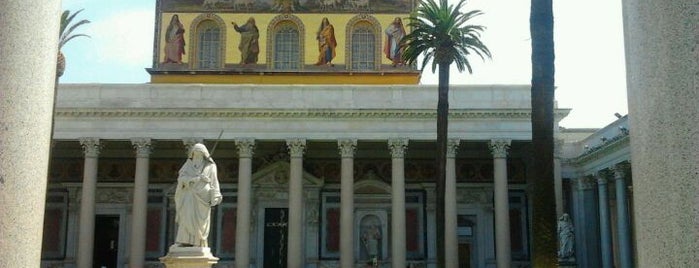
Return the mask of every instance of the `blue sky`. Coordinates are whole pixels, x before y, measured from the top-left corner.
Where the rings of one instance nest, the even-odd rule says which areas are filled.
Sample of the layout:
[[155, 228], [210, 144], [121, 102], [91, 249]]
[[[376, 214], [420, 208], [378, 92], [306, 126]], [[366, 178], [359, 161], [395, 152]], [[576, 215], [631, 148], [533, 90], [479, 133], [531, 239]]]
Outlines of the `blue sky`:
[[[621, 0], [597, 0], [577, 1], [559, 0], [554, 2], [556, 65], [556, 97], [559, 107], [574, 109], [560, 124], [569, 128], [591, 127], [595, 128], [602, 127], [615, 120], [614, 113], [627, 114], [627, 108], [621, 11]], [[67, 70], [61, 79], [61, 83], [146, 83], [150, 79], [145, 69], [152, 66], [155, 0], [123, 0], [115, 1], [93, 0], [63, 0], [63, 8], [73, 10], [84, 9], [79, 18], [93, 21], [78, 30], [92, 38], [76, 38], [62, 49], [67, 58]], [[529, 84], [531, 75], [529, 27], [529, 0], [470, 0], [466, 7], [470, 9], [480, 9], [485, 13], [473, 22], [487, 27], [482, 38], [493, 54], [493, 59], [481, 62], [480, 58], [473, 58], [474, 74], [462, 73], [452, 70], [451, 79], [452, 84]], [[421, 84], [437, 84], [437, 75], [425, 70]]]

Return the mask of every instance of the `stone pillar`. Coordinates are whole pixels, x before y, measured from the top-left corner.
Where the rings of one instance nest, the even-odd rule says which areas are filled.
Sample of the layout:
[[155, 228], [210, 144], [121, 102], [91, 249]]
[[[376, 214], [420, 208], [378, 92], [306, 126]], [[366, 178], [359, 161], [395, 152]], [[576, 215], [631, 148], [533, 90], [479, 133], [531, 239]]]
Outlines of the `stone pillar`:
[[601, 267], [600, 254], [599, 218], [598, 202], [594, 190], [596, 186], [596, 179], [592, 176], [583, 176], [573, 180], [574, 186], [573, 196], [575, 200], [573, 203], [574, 212], [573, 210], [573, 217], [575, 232], [575, 248], [577, 267]]
[[556, 139], [554, 147], [554, 159], [553, 157], [554, 164], [553, 169], [554, 167], [554, 184], [556, 212], [557, 218], [559, 218], [563, 215], [564, 211], [562, 179], [561, 168], [561, 160], [560, 160], [562, 152], [562, 147], [565, 141], [561, 139]]
[[95, 217], [95, 198], [97, 178], [98, 162], [98, 157], [100, 150], [99, 138], [81, 138], [80, 141], [84, 151], [84, 171], [82, 187], [82, 194], [80, 204], [80, 212], [78, 250], [77, 268], [88, 268], [92, 267], [94, 239]]
[[445, 242], [445, 268], [459, 268], [458, 261], [459, 257], [458, 253], [457, 214], [457, 197], [456, 170], [455, 159], [460, 141], [460, 139], [449, 139], [447, 143], [446, 179], [445, 186]]
[[599, 211], [600, 231], [600, 241], [602, 265], [603, 268], [612, 268], [613, 264], [612, 239], [611, 238], [611, 228], [609, 212], [608, 197], [607, 172], [602, 171], [597, 174], [598, 190]]
[[633, 184], [634, 223], [635, 227], [637, 267], [699, 267], [699, 233], [697, 226], [699, 219], [699, 181], [696, 173], [699, 167], [699, 133], [696, 129], [699, 124], [699, 36], [699, 12], [696, 0], [649, 0], [645, 1], [623, 0], [623, 7], [630, 135]]
[[252, 158], [255, 144], [255, 140], [251, 138], [243, 138], [235, 140], [238, 150], [239, 162], [238, 179], [236, 219], [236, 224], [235, 259], [236, 267], [250, 267], [250, 239], [252, 207], [252, 188], [251, 184], [252, 168]]
[[392, 160], [392, 197], [391, 238], [391, 259], [393, 268], [406, 268], [406, 243], [405, 220], [406, 222], [405, 205], [404, 162], [404, 157], [408, 144], [408, 138], [393, 138], [388, 140], [388, 146], [391, 152]]
[[56, 66], [59, 21], [61, 9], [61, 1], [23, 0], [0, 1], [0, 25], [4, 25], [0, 31], [0, 57], [2, 61], [0, 68], [0, 176], [0, 227], [0, 267], [40, 267], [43, 226], [50, 147]]
[[290, 139], [286, 140], [290, 155], [289, 197], [288, 243], [287, 256], [287, 268], [302, 268], [304, 263], [303, 250], [304, 242], [303, 235], [303, 217], [304, 213], [303, 206], [303, 156], [306, 145], [306, 139]]
[[132, 212], [132, 221], [130, 243], [130, 253], [129, 266], [134, 268], [139, 267], [144, 267], [146, 238], [147, 214], [148, 201], [149, 169], [149, 158], [151, 151], [151, 138], [134, 138], [130, 140], [136, 151], [136, 162]]
[[507, 152], [510, 146], [511, 140], [491, 140], [489, 145], [494, 160], [494, 184], [495, 222], [496, 266], [499, 268], [507, 268], [511, 267], [511, 248], [510, 231], [508, 187], [507, 178]]
[[629, 268], [633, 267], [633, 249], [631, 245], [631, 238], [629, 224], [629, 215], [627, 201], [627, 197], [626, 184], [625, 180], [627, 171], [631, 166], [627, 163], [616, 164], [614, 168], [614, 174], [616, 193], [617, 225], [617, 243], [618, 247], [620, 268]]
[[340, 267], [345, 268], [350, 268], [354, 267], [354, 242], [353, 240], [354, 220], [354, 154], [356, 149], [357, 139], [340, 139], [338, 143], [341, 159], [341, 204], [340, 227]]

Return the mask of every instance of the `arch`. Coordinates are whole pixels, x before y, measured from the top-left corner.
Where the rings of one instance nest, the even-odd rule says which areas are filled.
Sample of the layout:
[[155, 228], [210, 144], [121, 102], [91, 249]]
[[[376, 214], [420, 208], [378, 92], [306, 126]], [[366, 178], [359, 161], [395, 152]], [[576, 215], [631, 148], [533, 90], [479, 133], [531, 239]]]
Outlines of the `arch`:
[[[224, 68], [225, 64], [226, 34], [226, 28], [224, 20], [215, 14], [210, 13], [206, 13], [198, 16], [193, 20], [190, 26], [190, 33], [189, 43], [190, 47], [189, 54], [189, 65], [190, 69], [220, 69]], [[206, 62], [202, 62], [203, 58], [202, 52], [209, 56], [213, 56], [213, 58], [208, 58]]]
[[[289, 14], [283, 14], [275, 17], [270, 21], [267, 31], [267, 46], [266, 60], [268, 69], [287, 70], [300, 70], [304, 68], [305, 50], [304, 46], [305, 28], [303, 22], [296, 16]], [[298, 49], [282, 51], [277, 51], [277, 49], [286, 46], [290, 46]], [[291, 53], [293, 51], [298, 51], [298, 54], [286, 54], [287, 52]]]
[[[381, 60], [382, 34], [380, 22], [373, 16], [366, 14], [359, 14], [350, 19], [346, 26], [345, 59], [347, 70], [364, 71], [373, 71], [378, 70], [381, 64]], [[367, 44], [374, 47], [367, 48]]]

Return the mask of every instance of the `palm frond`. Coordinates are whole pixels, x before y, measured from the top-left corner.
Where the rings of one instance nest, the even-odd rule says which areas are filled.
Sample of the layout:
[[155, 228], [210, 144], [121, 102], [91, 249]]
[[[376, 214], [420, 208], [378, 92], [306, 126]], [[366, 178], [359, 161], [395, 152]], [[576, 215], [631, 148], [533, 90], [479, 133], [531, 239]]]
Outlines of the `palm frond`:
[[67, 42], [77, 37], [91, 37], [85, 34], [72, 34], [74, 30], [81, 26], [85, 24], [90, 23], [90, 21], [85, 19], [81, 20], [74, 24], [72, 23], [76, 16], [84, 10], [82, 8], [76, 12], [71, 14], [70, 10], [65, 10], [62, 14], [60, 23], [59, 42], [59, 49], [63, 47]]
[[484, 13], [478, 9], [465, 12], [461, 11], [466, 4], [466, 0], [461, 0], [455, 4], [450, 4], [445, 0], [421, 0], [420, 4], [408, 19], [408, 26], [412, 31], [403, 38], [400, 44], [404, 47], [403, 58], [408, 64], [415, 64], [422, 55], [423, 61], [420, 71], [423, 71], [427, 64], [432, 63], [432, 71], [435, 72], [438, 65], [455, 63], [459, 71], [468, 70], [470, 74], [472, 70], [469, 58], [473, 53], [484, 60], [491, 57], [490, 51], [480, 40], [481, 33], [485, 30], [484, 26], [468, 24], [471, 19]]

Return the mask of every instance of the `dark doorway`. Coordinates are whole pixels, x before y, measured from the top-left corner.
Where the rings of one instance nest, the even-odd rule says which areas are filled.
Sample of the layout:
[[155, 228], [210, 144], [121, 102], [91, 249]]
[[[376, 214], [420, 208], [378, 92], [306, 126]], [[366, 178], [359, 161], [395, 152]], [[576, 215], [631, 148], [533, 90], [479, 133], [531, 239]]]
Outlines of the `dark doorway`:
[[120, 219], [119, 215], [96, 215], [94, 239], [93, 260], [93, 268], [117, 268], [119, 233], [119, 223]]
[[264, 243], [263, 268], [287, 268], [287, 251], [288, 213], [288, 208], [265, 208], [264, 233]]

